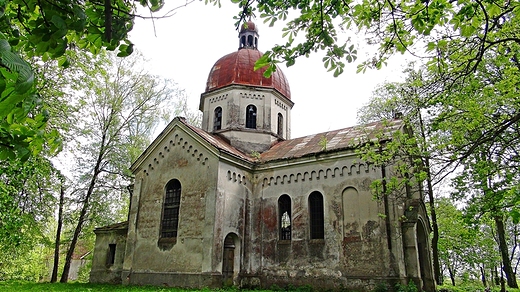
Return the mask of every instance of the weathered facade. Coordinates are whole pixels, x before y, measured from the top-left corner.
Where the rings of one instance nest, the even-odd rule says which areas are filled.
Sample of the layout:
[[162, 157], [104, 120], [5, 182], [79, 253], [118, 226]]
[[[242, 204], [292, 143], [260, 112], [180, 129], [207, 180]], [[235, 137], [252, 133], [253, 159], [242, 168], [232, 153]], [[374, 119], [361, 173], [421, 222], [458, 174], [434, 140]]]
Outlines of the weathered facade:
[[206, 90], [201, 96], [200, 109], [203, 113], [202, 128], [191, 126], [182, 118], [174, 119], [131, 167], [135, 177], [127, 222], [96, 229], [97, 238], [90, 281], [189, 287], [218, 287], [229, 285], [247, 287], [292, 286], [308, 285], [323, 289], [347, 288], [367, 291], [382, 282], [391, 284], [414, 282], [426, 291], [434, 291], [428, 236], [430, 229], [421, 192], [408, 189], [396, 199], [389, 195], [386, 200], [374, 200], [370, 188], [372, 181], [393, 175], [393, 167], [378, 168], [361, 161], [355, 151], [357, 147], [378, 137], [405, 130], [400, 120], [353, 127], [290, 140], [290, 112], [293, 105], [288, 82], [279, 68], [271, 78], [264, 78], [261, 70], [253, 71], [254, 62], [262, 55], [257, 50], [258, 34], [254, 23], [249, 22], [240, 33], [240, 49], [216, 62], [209, 75]]

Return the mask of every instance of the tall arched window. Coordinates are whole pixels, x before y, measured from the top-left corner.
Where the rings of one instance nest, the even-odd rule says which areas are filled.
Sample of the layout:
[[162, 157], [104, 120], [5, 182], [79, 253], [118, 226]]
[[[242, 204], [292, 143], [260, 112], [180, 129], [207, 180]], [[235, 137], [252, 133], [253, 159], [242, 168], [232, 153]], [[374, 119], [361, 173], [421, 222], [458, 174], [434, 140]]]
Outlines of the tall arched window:
[[278, 199], [279, 214], [280, 240], [291, 240], [291, 234], [292, 224], [291, 222], [292, 218], [291, 213], [291, 198], [287, 195], [283, 195]]
[[248, 105], [246, 109], [246, 128], [256, 129], [256, 122], [257, 110], [256, 106], [252, 105]]
[[165, 190], [165, 197], [163, 205], [163, 213], [161, 223], [161, 238], [176, 238], [177, 236], [179, 217], [179, 213], [181, 193], [181, 185], [179, 181], [175, 179], [171, 179], [167, 184]]
[[311, 239], [324, 239], [324, 212], [323, 197], [321, 193], [317, 191], [315, 191], [310, 194], [308, 201], [310, 220], [310, 233]]
[[221, 129], [222, 121], [222, 108], [220, 107], [216, 107], [214, 111], [214, 118], [213, 131], [216, 131]]
[[283, 136], [283, 115], [280, 113], [278, 113], [277, 129], [277, 133], [279, 136]]

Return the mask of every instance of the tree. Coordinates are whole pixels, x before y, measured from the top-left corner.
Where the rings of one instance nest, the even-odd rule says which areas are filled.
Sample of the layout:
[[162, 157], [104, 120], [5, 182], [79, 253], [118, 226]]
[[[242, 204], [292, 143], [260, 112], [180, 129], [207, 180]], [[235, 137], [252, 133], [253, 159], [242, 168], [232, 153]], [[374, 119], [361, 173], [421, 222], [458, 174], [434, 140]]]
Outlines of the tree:
[[[0, 161], [0, 260], [2, 264], [0, 268], [0, 277], [5, 278], [20, 277], [26, 273], [19, 272], [22, 268], [20, 258], [33, 255], [32, 251], [39, 246], [47, 247], [50, 243], [46, 235], [48, 219], [52, 217], [59, 179], [59, 172], [48, 159], [40, 156], [33, 156], [24, 161], [18, 160]], [[37, 265], [31, 268], [39, 269]]]
[[439, 242], [439, 250], [440, 258], [443, 268], [447, 270], [452, 286], [456, 285], [457, 277], [460, 277], [464, 273], [469, 273], [476, 277], [480, 276], [484, 286], [489, 286], [486, 277], [486, 273], [491, 271], [500, 261], [500, 256], [497, 250], [497, 244], [493, 236], [495, 232], [490, 232], [490, 225], [494, 225], [490, 217], [484, 218], [479, 222], [468, 221], [463, 210], [456, 207], [452, 199], [447, 197], [443, 197], [438, 199], [436, 203], [438, 214], [438, 220], [440, 233]]
[[[458, 75], [466, 57], [466, 51], [460, 48], [466, 44], [459, 41], [451, 41], [446, 47], [443, 64], [450, 64], [435, 67], [431, 66], [424, 68], [428, 72], [420, 85], [424, 102], [419, 105], [420, 111], [428, 113], [426, 138], [418, 141], [427, 141], [427, 154], [435, 153], [436, 163], [446, 173], [452, 173], [457, 182], [458, 200], [474, 207], [473, 216], [480, 217], [486, 213], [494, 214], [495, 223], [502, 253], [502, 259], [510, 287], [516, 287], [514, 272], [508, 258], [508, 247], [504, 235], [503, 221], [510, 217], [517, 223], [520, 213], [516, 211], [519, 201], [517, 181], [519, 177], [518, 164], [520, 160], [518, 144], [520, 131], [518, 124], [520, 110], [517, 93], [519, 86], [518, 71], [520, 67], [518, 62], [519, 46], [514, 44], [505, 46], [499, 45], [487, 50], [477, 65], [472, 69], [474, 73], [466, 76]], [[392, 84], [392, 91], [399, 87], [404, 92], [414, 88], [412, 83]], [[393, 99], [390, 104], [396, 105]], [[408, 100], [406, 104], [414, 104]]]
[[112, 55], [101, 55], [88, 63], [91, 67], [75, 86], [79, 96], [78, 109], [75, 126], [76, 140], [69, 146], [77, 161], [74, 167], [76, 191], [79, 195], [77, 200], [78, 208], [77, 220], [66, 257], [61, 282], [67, 282], [72, 256], [85, 225], [101, 213], [105, 217], [118, 211], [109, 206], [114, 197], [110, 194], [120, 194], [131, 181], [127, 168], [148, 143], [147, 137], [151, 136], [155, 127], [162, 117], [173, 111], [171, 106], [178, 90], [168, 81], [149, 74], [140, 67], [142, 60], [140, 56], [135, 54], [123, 60]]
[[[457, 79], [451, 79], [450, 70], [436, 72], [437, 82], [444, 84], [441, 91], [430, 103], [436, 107], [438, 115], [432, 122], [432, 133], [437, 144], [437, 149], [445, 149], [447, 160], [454, 168], [463, 168], [463, 172], [458, 173], [456, 177], [457, 198], [469, 204], [470, 217], [479, 218], [485, 214], [490, 214], [494, 219], [507, 280], [510, 287], [517, 287], [516, 278], [510, 263], [503, 221], [510, 217], [517, 223], [520, 218], [520, 214], [517, 210], [520, 200], [518, 189], [520, 153], [519, 143], [520, 135], [519, 121], [520, 117], [520, 106], [517, 92], [520, 84], [518, 77], [519, 64], [517, 60], [520, 47], [516, 44], [500, 44], [486, 52], [473, 74]], [[458, 58], [464, 59], [463, 53], [453, 51], [446, 61], [452, 64], [460, 64]]]
[[60, 193], [58, 207], [58, 211], [57, 224], [55, 241], [54, 254], [53, 267], [50, 282], [53, 283], [57, 281], [59, 257], [60, 248], [61, 240], [61, 232], [63, 224], [63, 214], [64, 198], [65, 194], [63, 178], [60, 183]]
[[457, 209], [449, 199], [446, 198], [437, 200], [437, 209], [439, 214], [438, 221], [440, 229], [439, 248], [439, 253], [442, 265], [448, 272], [452, 285], [456, 286], [456, 274], [462, 266], [464, 266], [466, 247], [472, 248], [473, 236], [470, 232], [472, 229], [467, 228], [461, 211]]
[[137, 3], [148, 8], [153, 12], [159, 10], [163, 4], [162, 0], [126, 0], [102, 1], [52, 0], [48, 1], [28, 0], [15, 0], [13, 1], [0, 1], [0, 74], [0, 159], [25, 159], [47, 147], [52, 151], [56, 151], [60, 144], [58, 132], [46, 128], [48, 117], [45, 103], [43, 102], [35, 85], [35, 76], [31, 67], [27, 62], [28, 58], [39, 57], [44, 62], [52, 59], [57, 60], [60, 66], [69, 66], [69, 61], [66, 52], [71, 49], [80, 48], [96, 54], [103, 48], [110, 50], [118, 50], [121, 57], [133, 52], [133, 45], [128, 39], [128, 33], [132, 27]]

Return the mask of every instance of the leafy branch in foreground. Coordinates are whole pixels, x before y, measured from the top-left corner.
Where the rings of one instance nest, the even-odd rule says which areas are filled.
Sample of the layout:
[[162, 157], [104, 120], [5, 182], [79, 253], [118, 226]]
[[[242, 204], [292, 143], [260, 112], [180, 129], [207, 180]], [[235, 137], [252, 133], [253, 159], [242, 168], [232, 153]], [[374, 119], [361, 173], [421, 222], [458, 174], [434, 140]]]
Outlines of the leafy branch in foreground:
[[[447, 44], [459, 41], [462, 59], [456, 70], [458, 76], [465, 76], [475, 71], [487, 52], [497, 47], [520, 43], [520, 35], [516, 25], [520, 20], [518, 13], [520, 2], [504, 0], [495, 1], [481, 0], [469, 0], [451, 1], [447, 0], [415, 1], [408, 0], [404, 1], [352, 0], [340, 1], [336, 0], [304, 1], [252, 0], [233, 0], [241, 9], [236, 17], [237, 27], [251, 16], [258, 16], [271, 26], [280, 21], [286, 22], [283, 35], [286, 39], [285, 44], [273, 46], [257, 64], [273, 67], [277, 62], [284, 62], [289, 66], [295, 63], [296, 59], [320, 51], [324, 52], [323, 62], [326, 68], [337, 76], [343, 71], [345, 64], [355, 61], [358, 56], [358, 51], [355, 47], [356, 43], [351, 38], [340, 36], [344, 32], [350, 30], [364, 33], [368, 45], [378, 45], [378, 51], [371, 55], [358, 66], [358, 72], [364, 72], [369, 68], [381, 68], [391, 55], [407, 53], [428, 60], [431, 65], [452, 66], [444, 60]], [[218, 0], [207, 0], [213, 4]]]
[[152, 11], [158, 11], [163, 5], [163, 0], [141, 0], [137, 1], [127, 0], [102, 1], [54, 0], [43, 1], [35, 0], [15, 0], [11, 1], [1, 0], [0, 6], [0, 159], [26, 159], [47, 147], [51, 154], [59, 149], [60, 143], [58, 132], [46, 128], [48, 117], [45, 104], [36, 88], [35, 78], [31, 67], [25, 60], [36, 57], [43, 61], [56, 60], [61, 67], [71, 64], [66, 52], [77, 48], [97, 54], [101, 49], [118, 50], [118, 56], [126, 56], [132, 53], [133, 45], [128, 38], [128, 33], [132, 28], [137, 4], [147, 7]]

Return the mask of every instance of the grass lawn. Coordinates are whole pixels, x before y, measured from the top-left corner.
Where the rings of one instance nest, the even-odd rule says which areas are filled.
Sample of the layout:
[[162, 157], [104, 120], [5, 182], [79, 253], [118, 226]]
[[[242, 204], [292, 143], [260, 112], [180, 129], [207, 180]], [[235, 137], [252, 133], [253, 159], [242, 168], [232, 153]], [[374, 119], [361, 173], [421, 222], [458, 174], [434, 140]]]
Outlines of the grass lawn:
[[[47, 291], [56, 292], [60, 291], [89, 292], [105, 291], [116, 292], [126, 292], [149, 291], [162, 291], [167, 292], [174, 291], [178, 292], [185, 291], [191, 291], [189, 290], [184, 290], [177, 288], [156, 287], [150, 286], [126, 286], [118, 285], [100, 284], [78, 283], [39, 283], [23, 281], [0, 281], [0, 291], [3, 292], [42, 291]], [[215, 291], [208, 289], [204, 289], [202, 290], [195, 290], [200, 292], [207, 291], [205, 292]]]
[[[141, 291], [180, 292], [249, 292], [246, 290], [240, 290], [231, 288], [227, 289], [209, 289], [191, 290], [175, 288], [148, 286], [131, 286], [100, 284], [78, 283], [39, 283], [24, 281], [0, 281], [0, 292], [7, 292], [42, 291], [59, 292], [63, 291], [86, 292], [96, 292], [100, 291], [113, 292], [134, 292]], [[484, 287], [473, 283], [468, 283], [456, 286], [446, 285], [438, 286], [438, 291], [449, 292], [471, 292], [475, 291], [484, 292]], [[293, 287], [293, 289], [259, 290], [254, 290], [254, 292], [310, 292], [313, 290], [308, 288], [297, 288]], [[513, 289], [507, 288], [507, 292], [520, 292], [520, 289]], [[491, 291], [496, 292], [500, 291], [500, 288], [495, 286]]]

